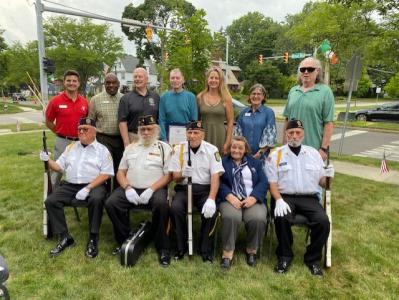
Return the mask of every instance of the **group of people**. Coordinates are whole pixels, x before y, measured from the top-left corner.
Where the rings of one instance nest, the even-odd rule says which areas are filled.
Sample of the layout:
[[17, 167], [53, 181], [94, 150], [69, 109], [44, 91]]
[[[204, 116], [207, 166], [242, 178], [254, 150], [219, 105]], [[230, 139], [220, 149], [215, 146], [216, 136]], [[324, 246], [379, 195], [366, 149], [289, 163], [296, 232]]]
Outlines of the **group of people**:
[[[267, 223], [266, 195], [269, 189], [275, 204], [274, 213], [278, 243], [276, 272], [285, 273], [293, 259], [291, 221], [296, 212], [303, 214], [309, 219], [311, 238], [304, 260], [313, 275], [323, 275], [320, 265], [321, 252], [329, 233], [329, 222], [319, 201], [320, 190], [327, 177], [334, 177], [333, 167], [325, 168], [323, 164], [331, 138], [334, 107], [334, 99], [331, 91], [320, 79], [321, 69], [320, 62], [312, 57], [302, 61], [298, 69], [299, 85], [291, 89], [284, 113], [284, 146], [276, 148], [277, 132], [273, 110], [264, 105], [268, 94], [262, 84], [256, 84], [250, 89], [248, 102], [250, 106], [241, 111], [234, 127], [234, 111], [231, 96], [224, 81], [223, 71], [217, 67], [210, 68], [206, 74], [206, 88], [196, 96], [183, 88], [184, 76], [178, 68], [170, 72], [171, 90], [161, 96], [147, 89], [148, 75], [144, 68], [136, 68], [133, 73], [134, 90], [124, 95], [120, 94], [118, 77], [108, 73], [105, 78], [105, 91], [88, 101], [78, 94], [80, 75], [75, 71], [67, 71], [64, 76], [65, 91], [51, 100], [46, 111], [46, 124], [56, 135], [54, 161], [44, 150], [40, 154], [41, 160], [48, 161], [51, 169], [64, 176], [64, 180], [59, 182], [60, 175], [53, 177], [54, 192], [45, 201], [53, 232], [60, 237], [57, 246], [49, 252], [51, 256], [56, 256], [75, 243], [65, 223], [64, 206], [88, 206], [89, 236], [85, 255], [92, 258], [97, 257], [100, 226], [104, 207], [113, 225], [117, 246], [112, 254], [118, 254], [124, 241], [129, 237], [130, 229], [128, 214], [129, 209], [139, 207], [151, 209], [154, 238], [160, 264], [166, 268], [171, 262], [170, 227], [176, 236], [175, 260], [183, 259], [187, 251], [187, 181], [192, 182], [192, 201], [202, 215], [198, 250], [204, 262], [212, 262], [214, 258], [213, 233], [218, 210], [221, 214], [222, 256], [220, 264], [223, 269], [229, 269], [232, 263], [239, 226], [243, 220], [247, 232], [246, 261], [249, 266], [255, 266]], [[185, 137], [174, 145], [170, 145], [176, 127], [185, 127]], [[172, 185], [174, 198], [168, 201], [168, 189]]]

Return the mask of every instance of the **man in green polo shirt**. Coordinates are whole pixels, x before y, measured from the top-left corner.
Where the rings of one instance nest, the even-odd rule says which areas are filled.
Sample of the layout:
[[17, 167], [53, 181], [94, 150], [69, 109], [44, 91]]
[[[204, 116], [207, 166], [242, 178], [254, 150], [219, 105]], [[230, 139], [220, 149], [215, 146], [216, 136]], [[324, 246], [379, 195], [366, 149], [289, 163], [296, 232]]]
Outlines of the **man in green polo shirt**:
[[[287, 103], [284, 110], [283, 115], [285, 117], [284, 130], [285, 131], [287, 124], [290, 119], [297, 119], [302, 120], [306, 134], [303, 144], [311, 146], [318, 150], [324, 161], [327, 157], [327, 149], [329, 145], [333, 130], [334, 104], [334, 97], [332, 92], [328, 85], [322, 83], [321, 74], [322, 70], [320, 61], [312, 57], [308, 57], [301, 62], [298, 69], [298, 85], [293, 87], [289, 93]], [[282, 144], [286, 143], [285, 136]]]

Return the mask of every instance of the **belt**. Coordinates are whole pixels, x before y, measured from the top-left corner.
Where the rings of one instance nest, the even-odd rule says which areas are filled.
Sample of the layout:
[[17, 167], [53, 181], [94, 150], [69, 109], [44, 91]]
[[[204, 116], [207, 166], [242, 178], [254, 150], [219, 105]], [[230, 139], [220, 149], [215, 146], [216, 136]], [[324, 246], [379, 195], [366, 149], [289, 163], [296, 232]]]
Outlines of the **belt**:
[[318, 194], [314, 193], [315, 194], [281, 194], [282, 197], [286, 196], [287, 197], [297, 198], [310, 197], [318, 197]]
[[60, 138], [69, 140], [74, 141], [78, 141], [79, 139], [79, 138], [64, 136], [60, 134], [58, 134], [56, 135]]

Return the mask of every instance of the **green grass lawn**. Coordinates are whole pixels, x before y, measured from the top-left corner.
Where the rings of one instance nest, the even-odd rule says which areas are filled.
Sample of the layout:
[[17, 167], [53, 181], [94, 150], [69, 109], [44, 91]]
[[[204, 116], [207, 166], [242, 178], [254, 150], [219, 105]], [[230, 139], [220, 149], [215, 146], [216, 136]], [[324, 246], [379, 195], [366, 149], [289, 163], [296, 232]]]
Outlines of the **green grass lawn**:
[[[192, 261], [173, 262], [167, 270], [159, 266], [156, 253], [152, 246], [146, 250], [135, 267], [127, 269], [120, 266], [117, 258], [110, 255], [114, 245], [111, 223], [105, 213], [103, 220], [99, 256], [93, 260], [84, 257], [87, 234], [87, 219], [85, 209], [80, 209], [82, 222], [78, 223], [74, 217], [72, 209], [66, 208], [69, 228], [77, 243], [76, 247], [69, 249], [59, 257], [50, 259], [48, 253], [56, 244], [56, 240], [48, 241], [42, 238], [42, 183], [43, 165], [38, 158], [41, 142], [41, 133], [0, 137], [0, 153], [2, 160], [0, 167], [0, 251], [10, 266], [10, 278], [7, 283], [12, 299], [197, 299], [317, 299], [344, 298], [395, 299], [399, 293], [399, 257], [398, 246], [399, 236], [398, 199], [399, 187], [348, 176], [337, 174], [332, 184], [333, 218], [333, 245], [332, 268], [326, 271], [323, 278], [312, 277], [302, 262], [305, 244], [305, 231], [298, 227], [294, 232], [294, 251], [296, 255], [290, 271], [285, 275], [274, 274], [273, 270], [276, 260], [275, 256], [268, 257], [270, 238], [265, 239], [261, 258], [255, 269], [246, 265], [242, 250], [245, 246], [245, 236], [241, 233], [237, 246], [237, 252], [232, 269], [228, 272], [221, 271], [217, 259], [213, 265], [203, 263], [197, 255]], [[148, 215], [130, 216], [134, 223]], [[275, 248], [275, 238], [271, 245]], [[50, 137], [49, 144], [54, 142]]]
[[16, 104], [9, 102], [0, 101], [0, 115], [3, 114], [10, 114], [22, 112], [23, 110], [18, 107], [18, 104]]

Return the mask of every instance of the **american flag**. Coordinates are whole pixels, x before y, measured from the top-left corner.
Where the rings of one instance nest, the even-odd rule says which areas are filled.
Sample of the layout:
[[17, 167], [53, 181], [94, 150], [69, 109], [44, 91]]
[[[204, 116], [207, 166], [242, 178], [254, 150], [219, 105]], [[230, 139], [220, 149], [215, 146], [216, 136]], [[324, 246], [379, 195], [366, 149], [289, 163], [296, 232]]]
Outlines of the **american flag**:
[[380, 171], [381, 174], [387, 173], [389, 172], [389, 168], [388, 168], [386, 160], [385, 151], [383, 153], [383, 157], [381, 162]]

